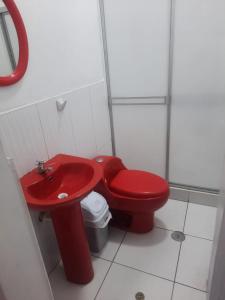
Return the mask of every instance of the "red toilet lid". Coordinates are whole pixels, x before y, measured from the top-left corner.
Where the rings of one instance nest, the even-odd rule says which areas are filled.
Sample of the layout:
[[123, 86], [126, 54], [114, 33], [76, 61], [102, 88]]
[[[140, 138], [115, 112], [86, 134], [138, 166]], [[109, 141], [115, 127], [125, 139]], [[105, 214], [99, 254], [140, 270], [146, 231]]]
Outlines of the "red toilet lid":
[[154, 174], [147, 172], [143, 171], [131, 170], [122, 170], [114, 177], [110, 183], [110, 189], [115, 192], [125, 195], [131, 196], [139, 198], [144, 198], [161, 196], [163, 194], [168, 193], [168, 183], [162, 178]]

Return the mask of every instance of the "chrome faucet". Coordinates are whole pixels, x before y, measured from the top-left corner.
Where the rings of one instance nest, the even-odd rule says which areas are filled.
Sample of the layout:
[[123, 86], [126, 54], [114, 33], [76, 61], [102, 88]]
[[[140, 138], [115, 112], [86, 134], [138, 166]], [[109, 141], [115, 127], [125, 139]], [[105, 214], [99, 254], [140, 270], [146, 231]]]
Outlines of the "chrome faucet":
[[51, 168], [46, 168], [45, 166], [45, 162], [43, 161], [37, 161], [37, 165], [36, 163], [37, 167], [37, 172], [42, 175], [47, 173], [50, 169]]

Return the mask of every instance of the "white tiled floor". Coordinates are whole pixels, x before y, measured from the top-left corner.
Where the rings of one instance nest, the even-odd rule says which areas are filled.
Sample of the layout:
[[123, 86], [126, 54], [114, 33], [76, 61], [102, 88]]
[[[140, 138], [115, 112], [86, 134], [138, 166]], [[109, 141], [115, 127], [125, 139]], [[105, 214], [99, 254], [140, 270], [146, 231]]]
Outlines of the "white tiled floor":
[[165, 206], [156, 212], [155, 217], [155, 226], [166, 229], [170, 230], [183, 231], [184, 224], [186, 212], [187, 210], [187, 202], [180, 201], [174, 200], [169, 200]]
[[176, 269], [176, 265], [179, 253], [180, 244], [172, 239], [171, 238], [171, 232], [159, 228], [155, 228], [154, 230], [149, 233], [143, 235], [141, 234], [127, 233], [126, 237], [121, 246], [119, 250], [115, 259], [115, 262], [143, 271], [147, 273], [156, 275], [160, 277], [168, 279], [172, 281], [174, 280]]
[[191, 202], [188, 206], [187, 217], [186, 219], [184, 232], [187, 234], [198, 237], [205, 238], [211, 240], [213, 240], [216, 216], [217, 209], [215, 207], [205, 206], [197, 204], [192, 204]]
[[203, 291], [207, 291], [207, 282], [209, 270], [209, 265], [211, 253], [212, 245], [212, 241], [210, 241], [189, 236], [186, 236], [186, 240], [182, 243], [180, 257], [179, 262], [176, 279], [176, 282], [184, 284], [198, 289]]
[[[156, 213], [156, 227], [152, 232], [145, 234], [135, 234], [129, 233], [116, 229], [111, 228], [109, 241], [103, 250], [99, 253], [94, 254], [93, 261], [95, 272], [95, 277], [91, 283], [83, 286], [70, 283], [65, 280], [62, 266], [58, 266], [54, 272], [50, 275], [50, 279], [56, 300], [104, 300], [135, 299], [135, 294], [140, 291], [144, 293], [147, 300], [206, 300], [206, 295], [208, 273], [214, 228], [216, 208], [209, 207], [173, 200], [169, 200], [165, 207]], [[186, 233], [186, 239], [182, 244], [171, 239], [171, 234], [173, 230], [182, 231]]]
[[95, 275], [93, 280], [89, 284], [85, 285], [76, 285], [66, 281], [62, 265], [59, 265], [54, 272], [50, 275], [50, 281], [52, 288], [55, 300], [87, 300], [91, 299], [93, 300], [98, 291], [98, 290], [102, 283], [104, 279], [111, 264], [108, 261], [97, 258], [93, 258], [93, 264]]
[[199, 291], [195, 289], [190, 288], [179, 284], [175, 284], [174, 289], [173, 296], [173, 300], [206, 300], [207, 298], [207, 294], [203, 292]]
[[170, 300], [171, 295], [173, 287], [172, 282], [158, 278], [154, 276], [151, 276], [139, 271], [130, 269], [126, 267], [115, 264], [113, 264], [107, 277], [97, 297], [97, 300], [106, 300], [125, 299], [129, 300], [135, 299], [134, 295], [139, 291], [142, 291], [145, 295], [149, 295], [147, 299], [162, 300]]

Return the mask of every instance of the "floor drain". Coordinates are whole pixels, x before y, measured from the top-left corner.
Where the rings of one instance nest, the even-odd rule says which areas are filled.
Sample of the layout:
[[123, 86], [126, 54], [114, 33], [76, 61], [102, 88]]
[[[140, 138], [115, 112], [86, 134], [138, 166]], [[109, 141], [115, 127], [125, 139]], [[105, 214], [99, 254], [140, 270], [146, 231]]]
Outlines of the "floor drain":
[[174, 231], [171, 235], [172, 239], [179, 242], [183, 242], [185, 239], [185, 234], [182, 232], [178, 231]]
[[136, 292], [135, 299], [138, 300], [145, 300], [145, 296], [142, 292], [138, 292], [137, 294]]

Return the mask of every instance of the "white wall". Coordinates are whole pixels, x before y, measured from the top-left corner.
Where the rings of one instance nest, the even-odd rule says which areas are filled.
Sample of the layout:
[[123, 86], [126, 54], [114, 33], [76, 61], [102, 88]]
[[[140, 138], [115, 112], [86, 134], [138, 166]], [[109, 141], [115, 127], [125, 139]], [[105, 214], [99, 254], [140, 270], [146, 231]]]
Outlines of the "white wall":
[[0, 279], [1, 285], [0, 298], [7, 300], [18, 300], [31, 299], [36, 300], [40, 299], [47, 300], [53, 300], [53, 296], [51, 290], [48, 280], [47, 275], [32, 225], [28, 210], [26, 206], [20, 189], [15, 174], [5, 158], [0, 143], [0, 188], [1, 192], [0, 211], [0, 225], [1, 229], [0, 242]]
[[[111, 154], [111, 141], [106, 90], [104, 79], [103, 57], [98, 5], [98, 0], [69, 0], [65, 2], [49, 0], [44, 2], [40, 5], [40, 1], [34, 0], [26, 2], [19, 0], [17, 2], [25, 23], [29, 40], [30, 56], [28, 70], [24, 77], [18, 84], [0, 89], [0, 136], [7, 156], [14, 158], [17, 171], [20, 176], [35, 167], [36, 160], [45, 160], [60, 152], [90, 157], [100, 154]], [[50, 271], [58, 261], [58, 252], [51, 222], [39, 223], [37, 213], [32, 212], [32, 218], [47, 270]], [[63, 97], [67, 102], [64, 112], [58, 112], [56, 108], [56, 100]]]
[[221, 190], [219, 199], [218, 204], [217, 213], [217, 217], [215, 229], [214, 240], [210, 268], [208, 284], [209, 295], [208, 300], [223, 300], [225, 297], [225, 288], [224, 284], [225, 276], [225, 262], [224, 258], [225, 238], [224, 232], [225, 228], [225, 167], [223, 163], [223, 174], [221, 182]]
[[59, 0], [55, 1], [51, 0], [41, 3], [37, 0], [28, 1], [18, 0], [17, 4], [23, 17], [26, 26], [29, 42], [30, 54], [28, 70], [22, 81], [11, 87], [0, 89], [0, 111], [11, 109], [29, 103], [45, 99], [100, 80], [103, 78], [102, 56], [102, 49], [99, 25], [99, 16], [97, 0], [69, 0], [65, 2]]

